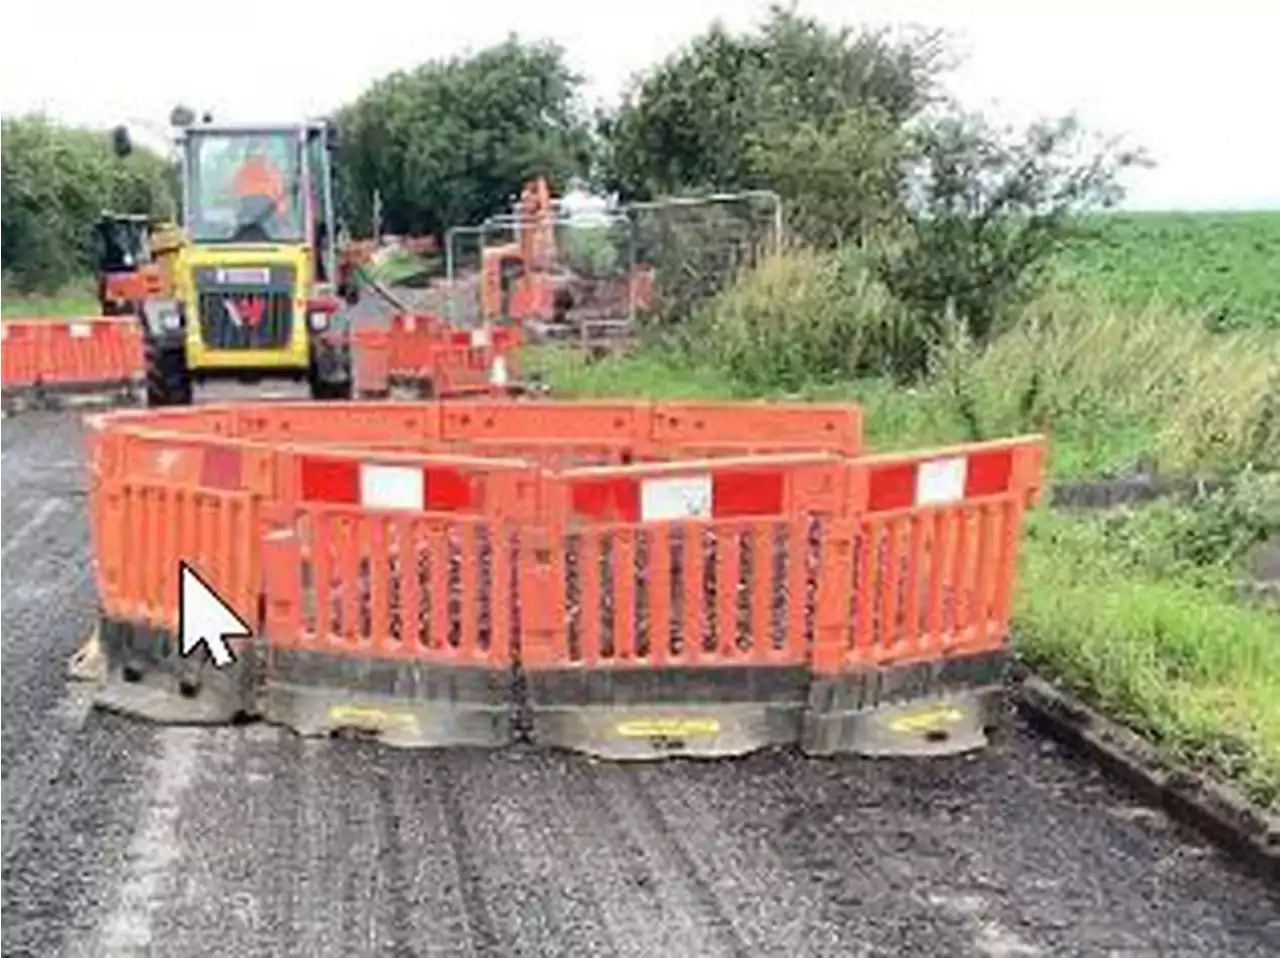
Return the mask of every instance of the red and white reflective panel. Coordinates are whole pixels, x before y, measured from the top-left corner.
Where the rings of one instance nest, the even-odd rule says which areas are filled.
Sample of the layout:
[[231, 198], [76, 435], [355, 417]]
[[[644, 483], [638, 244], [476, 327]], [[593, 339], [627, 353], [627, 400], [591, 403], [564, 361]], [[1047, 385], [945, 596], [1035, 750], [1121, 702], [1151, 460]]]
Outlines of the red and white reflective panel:
[[679, 476], [654, 476], [646, 477], [627, 475], [574, 480], [571, 489], [571, 505], [575, 517], [597, 521], [636, 522], [667, 521], [690, 519], [720, 519], [783, 514], [784, 475], [777, 471], [739, 471], [720, 474], [705, 473]]
[[92, 325], [87, 322], [70, 322], [67, 327], [70, 337], [75, 338], [90, 338], [92, 335]]
[[301, 496], [304, 501], [356, 506], [372, 509], [420, 511], [467, 511], [476, 505], [477, 497], [472, 484], [466, 475], [454, 468], [358, 462], [347, 460], [304, 459], [301, 465]]
[[710, 474], [684, 477], [643, 479], [640, 489], [640, 521], [656, 521], [695, 518], [704, 519], [713, 517], [713, 483]]
[[894, 464], [872, 468], [869, 479], [868, 512], [879, 512], [949, 505], [968, 499], [997, 495], [1008, 491], [1012, 474], [1013, 449], [1002, 449], [983, 452]]

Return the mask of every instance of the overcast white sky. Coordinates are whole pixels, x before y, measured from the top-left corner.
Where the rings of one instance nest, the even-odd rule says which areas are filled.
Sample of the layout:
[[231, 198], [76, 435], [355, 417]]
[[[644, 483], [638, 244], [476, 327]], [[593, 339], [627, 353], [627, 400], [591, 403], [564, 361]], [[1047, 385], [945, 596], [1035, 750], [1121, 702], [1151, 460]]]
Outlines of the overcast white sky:
[[[229, 120], [282, 119], [325, 111], [357, 95], [372, 79], [430, 58], [483, 47], [514, 31], [526, 39], [552, 37], [568, 48], [572, 65], [588, 77], [591, 100], [614, 98], [632, 73], [658, 60], [718, 17], [736, 28], [759, 20], [768, 4], [751, 0], [476, 0], [365, 0], [318, 5], [282, 0], [221, 0], [212, 4], [146, 0], [123, 4], [80, 0], [37, 0], [6, 5], [4, 47], [0, 54], [0, 107], [5, 115], [38, 108], [67, 121], [106, 126], [124, 119], [161, 124], [177, 100], [212, 109]], [[1280, 12], [1273, 0], [1228, 0], [1179, 4], [1089, 0], [1051, 5], [1062, 13], [1030, 14], [1035, 0], [801, 0], [799, 8], [833, 23], [925, 23], [949, 28], [967, 59], [952, 77], [951, 89], [971, 106], [998, 106], [1015, 120], [1075, 110], [1092, 126], [1146, 146], [1160, 165], [1133, 180], [1128, 205], [1135, 207], [1280, 208], [1280, 55]]]

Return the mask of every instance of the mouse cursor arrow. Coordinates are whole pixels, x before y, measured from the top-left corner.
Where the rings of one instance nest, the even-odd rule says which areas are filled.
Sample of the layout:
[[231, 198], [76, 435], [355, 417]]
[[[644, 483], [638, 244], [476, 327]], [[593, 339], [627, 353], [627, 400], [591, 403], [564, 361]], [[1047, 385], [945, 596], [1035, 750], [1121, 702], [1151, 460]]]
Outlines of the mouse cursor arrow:
[[202, 642], [206, 644], [214, 665], [221, 669], [234, 661], [234, 656], [227, 643], [226, 638], [253, 636], [252, 628], [184, 561], [180, 561], [180, 605], [179, 610], [180, 654], [185, 657], [190, 655]]

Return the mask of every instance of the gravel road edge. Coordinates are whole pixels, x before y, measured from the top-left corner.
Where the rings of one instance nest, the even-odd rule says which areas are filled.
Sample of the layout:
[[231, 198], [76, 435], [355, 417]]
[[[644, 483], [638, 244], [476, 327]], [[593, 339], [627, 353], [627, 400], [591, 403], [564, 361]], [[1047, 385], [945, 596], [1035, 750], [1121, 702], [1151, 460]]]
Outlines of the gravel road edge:
[[1273, 815], [1232, 788], [1189, 769], [1150, 742], [1032, 672], [1024, 670], [1015, 687], [1014, 703], [1034, 727], [1092, 759], [1107, 773], [1122, 780], [1148, 802], [1155, 803], [1175, 819], [1194, 828], [1269, 881], [1280, 882], [1280, 816]]

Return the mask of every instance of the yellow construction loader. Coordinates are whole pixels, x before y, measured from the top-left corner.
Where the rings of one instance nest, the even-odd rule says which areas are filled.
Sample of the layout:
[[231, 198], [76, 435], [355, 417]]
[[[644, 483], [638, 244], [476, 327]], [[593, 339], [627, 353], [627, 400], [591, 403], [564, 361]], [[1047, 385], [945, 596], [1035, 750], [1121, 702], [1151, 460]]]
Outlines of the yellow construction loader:
[[[322, 121], [244, 126], [217, 124], [180, 108], [171, 116], [182, 173], [182, 237], [166, 256], [167, 290], [143, 302], [142, 315], [146, 345], [148, 402], [153, 405], [190, 404], [195, 383], [221, 378], [255, 381], [267, 378], [306, 380], [315, 399], [345, 399], [351, 392], [350, 322], [346, 312], [357, 296], [338, 260], [332, 169], [336, 142], [333, 129]], [[123, 157], [133, 150], [127, 128], [119, 127], [113, 135], [116, 152]]]

